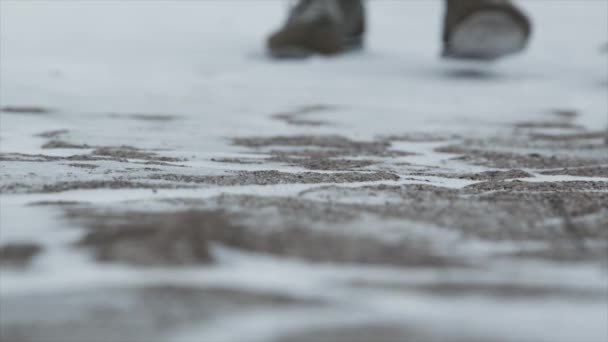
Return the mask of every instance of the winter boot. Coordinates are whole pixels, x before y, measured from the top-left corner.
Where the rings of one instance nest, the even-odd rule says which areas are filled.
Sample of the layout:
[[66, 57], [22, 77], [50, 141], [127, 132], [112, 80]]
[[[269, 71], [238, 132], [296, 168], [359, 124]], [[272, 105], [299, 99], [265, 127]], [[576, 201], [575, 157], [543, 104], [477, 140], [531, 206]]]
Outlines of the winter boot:
[[446, 0], [446, 10], [443, 39], [444, 44], [443, 57], [461, 59], [486, 60], [494, 60], [502, 57], [520, 52], [526, 48], [532, 30], [530, 21], [526, 15], [509, 0]]
[[279, 31], [271, 35], [267, 44], [270, 54], [277, 58], [301, 58], [315, 54], [332, 55], [362, 47], [365, 28], [365, 14], [362, 0], [300, 0], [291, 10], [287, 22]]

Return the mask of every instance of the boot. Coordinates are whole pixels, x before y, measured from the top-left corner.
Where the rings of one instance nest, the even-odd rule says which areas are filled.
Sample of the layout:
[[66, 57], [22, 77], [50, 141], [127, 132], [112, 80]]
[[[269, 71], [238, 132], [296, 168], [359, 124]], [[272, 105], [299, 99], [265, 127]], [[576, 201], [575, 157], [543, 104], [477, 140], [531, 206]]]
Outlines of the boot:
[[443, 57], [448, 58], [482, 60], [494, 60], [509, 55], [521, 52], [527, 45], [532, 29], [529, 18], [521, 10], [508, 0], [446, 0], [446, 11], [443, 38]]
[[287, 21], [279, 31], [271, 35], [268, 41], [267, 46], [271, 56], [278, 58], [303, 58], [314, 54], [331, 55], [362, 47], [365, 28], [365, 14], [362, 0], [300, 0], [291, 10]]

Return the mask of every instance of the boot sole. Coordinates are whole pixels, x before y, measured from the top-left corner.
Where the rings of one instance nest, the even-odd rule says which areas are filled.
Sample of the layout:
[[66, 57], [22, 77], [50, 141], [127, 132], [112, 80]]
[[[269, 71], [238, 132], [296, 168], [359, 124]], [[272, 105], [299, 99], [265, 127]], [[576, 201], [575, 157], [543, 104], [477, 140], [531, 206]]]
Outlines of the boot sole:
[[[319, 52], [309, 48], [298, 46], [284, 46], [280, 47], [276, 47], [269, 49], [271, 57], [279, 59], [301, 59], [310, 57], [314, 55], [319, 54]], [[359, 36], [352, 37], [345, 37], [336, 53], [343, 53], [360, 50], [363, 48], [363, 37]]]
[[528, 38], [524, 29], [513, 16], [508, 13], [496, 10], [493, 11], [488, 10], [474, 14], [461, 23], [452, 34], [451, 39], [447, 44], [442, 57], [458, 59], [488, 60], [489, 61], [520, 52], [526, 47]]

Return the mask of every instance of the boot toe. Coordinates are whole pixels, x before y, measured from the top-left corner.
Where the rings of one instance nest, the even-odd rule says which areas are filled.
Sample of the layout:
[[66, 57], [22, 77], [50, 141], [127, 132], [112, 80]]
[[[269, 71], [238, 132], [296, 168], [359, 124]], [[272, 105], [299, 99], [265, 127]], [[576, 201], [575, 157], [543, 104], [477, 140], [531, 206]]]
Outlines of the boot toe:
[[342, 49], [340, 39], [341, 35], [337, 29], [328, 25], [292, 25], [281, 30], [270, 36], [267, 43], [267, 47], [272, 57], [279, 58], [302, 58], [307, 57], [313, 54], [332, 55], [339, 53]]

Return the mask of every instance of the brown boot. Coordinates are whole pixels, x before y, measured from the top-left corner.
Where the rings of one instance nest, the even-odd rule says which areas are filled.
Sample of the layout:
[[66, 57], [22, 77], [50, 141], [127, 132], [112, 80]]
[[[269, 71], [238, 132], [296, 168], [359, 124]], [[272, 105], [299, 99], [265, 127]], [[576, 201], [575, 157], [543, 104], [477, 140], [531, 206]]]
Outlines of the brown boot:
[[484, 60], [494, 60], [501, 57], [520, 52], [526, 47], [532, 30], [530, 20], [523, 12], [508, 0], [446, 0], [446, 10], [443, 39], [444, 44], [443, 57], [450, 58]]
[[298, 4], [292, 8], [286, 24], [277, 32], [270, 36], [267, 44], [270, 54], [277, 58], [300, 58], [309, 56], [313, 54], [331, 55], [362, 47], [365, 28], [365, 15], [362, 0], [300, 0]]

